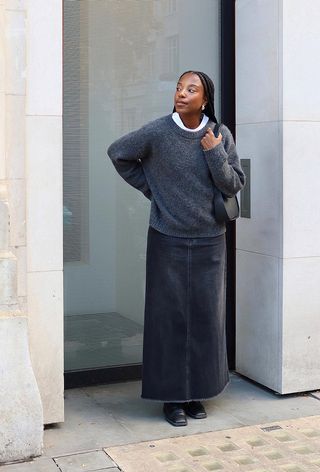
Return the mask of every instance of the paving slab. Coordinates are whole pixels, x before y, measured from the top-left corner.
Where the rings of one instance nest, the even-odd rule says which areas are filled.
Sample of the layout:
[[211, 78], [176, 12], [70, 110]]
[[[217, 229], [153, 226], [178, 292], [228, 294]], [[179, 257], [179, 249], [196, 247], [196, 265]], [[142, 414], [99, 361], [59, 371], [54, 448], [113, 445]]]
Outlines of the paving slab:
[[[89, 396], [86, 388], [80, 389], [65, 390], [65, 422], [53, 425], [45, 429], [44, 434], [44, 455], [48, 457], [53, 457], [67, 454], [99, 449], [106, 445], [115, 444], [121, 444], [124, 439], [127, 436], [127, 432], [117, 420], [113, 417], [112, 412], [97, 403], [93, 397]], [[108, 386], [104, 386], [105, 390], [108, 390]], [[126, 387], [130, 390], [130, 384]]]
[[204, 472], [213, 471], [232, 472], [236, 471], [255, 472], [320, 472], [320, 416], [314, 416], [305, 418], [296, 419], [226, 430], [144, 442], [128, 445], [105, 448], [106, 453], [112, 458], [123, 472]]
[[[88, 387], [82, 390], [81, 394], [72, 390], [66, 392], [68, 396], [66, 400], [66, 422], [62, 427], [60, 433], [55, 435], [53, 431], [45, 434], [46, 453], [55, 453], [68, 447], [68, 451], [76, 450], [75, 438], [82, 449], [91, 449], [142, 441], [203, 432], [220, 430], [278, 420], [316, 415], [320, 415], [320, 401], [314, 397], [302, 394], [281, 396], [234, 373], [230, 373], [231, 382], [221, 394], [214, 398], [203, 402], [208, 413], [208, 418], [191, 424], [186, 428], [174, 428], [164, 420], [162, 410], [162, 402], [149, 401], [140, 398], [141, 388], [141, 381], [135, 381]], [[51, 448], [47, 448], [50, 439]], [[86, 401], [81, 397], [86, 395]]]
[[208, 414], [206, 419], [188, 424], [187, 428], [175, 428], [163, 419], [162, 402], [149, 401], [141, 398], [141, 381], [131, 381], [69, 390], [65, 391], [65, 422], [45, 430], [44, 439], [45, 448], [44, 453], [47, 457], [51, 457], [97, 449], [104, 447], [134, 443], [149, 440], [234, 428], [273, 421], [316, 415], [320, 415], [320, 401], [310, 394], [306, 395], [301, 394], [281, 396], [250, 381], [244, 377], [232, 372], [230, 376], [231, 380], [228, 386], [221, 394], [214, 398], [203, 402]]
[[82, 453], [78, 454], [71, 454], [66, 456], [56, 457], [53, 459], [61, 471], [62, 472], [78, 472], [80, 471], [89, 472], [101, 470], [107, 470], [107, 468], [114, 468], [116, 464], [104, 453], [106, 452], [100, 451], [95, 451]]
[[54, 461], [50, 458], [43, 457], [39, 457], [27, 462], [19, 463], [4, 465], [0, 466], [1, 472], [60, 472], [60, 471]]
[[249, 425], [258, 424], [270, 421], [283, 420], [291, 418], [298, 418], [307, 416], [320, 415], [320, 401], [309, 393], [301, 393], [285, 395], [278, 394], [268, 389], [237, 374], [233, 374], [230, 385], [223, 394], [213, 399], [210, 403], [222, 412], [232, 415], [245, 425]]
[[60, 470], [52, 459], [59, 456], [74, 455], [110, 447], [155, 440], [225, 430], [276, 421], [286, 420], [316, 415], [320, 416], [320, 400], [314, 395], [320, 392], [281, 396], [235, 373], [231, 373], [231, 382], [223, 392], [215, 398], [203, 402], [208, 414], [207, 419], [190, 421], [187, 427], [175, 428], [163, 419], [162, 402], [148, 401], [140, 398], [141, 388], [141, 381], [130, 381], [105, 385], [67, 390], [65, 394], [65, 422], [46, 428], [44, 434], [44, 452], [42, 457], [29, 463], [4, 466], [0, 467], [0, 472], [51, 472]]

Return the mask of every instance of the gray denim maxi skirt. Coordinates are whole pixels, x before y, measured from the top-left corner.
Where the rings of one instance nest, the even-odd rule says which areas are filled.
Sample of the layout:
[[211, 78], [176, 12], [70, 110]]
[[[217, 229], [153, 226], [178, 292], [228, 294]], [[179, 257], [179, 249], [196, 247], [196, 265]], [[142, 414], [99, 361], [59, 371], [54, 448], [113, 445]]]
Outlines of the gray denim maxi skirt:
[[143, 344], [142, 389], [141, 398], [166, 402], [181, 402], [193, 400], [204, 400], [219, 394], [229, 382], [229, 375], [226, 345], [226, 314], [225, 305], [226, 263], [226, 252], [225, 233], [215, 237], [199, 237], [195, 238], [171, 236], [164, 234], [149, 226], [147, 240], [145, 306]]

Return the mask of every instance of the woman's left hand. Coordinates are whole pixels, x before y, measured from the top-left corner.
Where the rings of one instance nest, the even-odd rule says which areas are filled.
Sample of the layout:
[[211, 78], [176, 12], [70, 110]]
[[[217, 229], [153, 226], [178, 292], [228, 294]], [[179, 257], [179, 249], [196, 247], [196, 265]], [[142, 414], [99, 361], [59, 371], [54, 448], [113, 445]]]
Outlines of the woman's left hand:
[[211, 128], [208, 128], [208, 129], [205, 135], [201, 140], [201, 144], [202, 144], [204, 150], [208, 150], [212, 149], [220, 143], [222, 139], [222, 135], [223, 134], [219, 133], [219, 136], [216, 138]]

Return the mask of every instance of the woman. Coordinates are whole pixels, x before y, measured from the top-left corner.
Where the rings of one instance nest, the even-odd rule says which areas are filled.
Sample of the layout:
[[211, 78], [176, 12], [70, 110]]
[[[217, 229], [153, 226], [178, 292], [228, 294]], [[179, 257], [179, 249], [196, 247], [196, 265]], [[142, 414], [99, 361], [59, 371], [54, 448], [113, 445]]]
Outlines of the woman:
[[225, 225], [215, 221], [213, 205], [215, 187], [228, 196], [234, 195], [245, 185], [245, 178], [230, 130], [222, 124], [218, 138], [212, 131], [216, 122], [214, 107], [214, 83], [204, 72], [187, 71], [179, 78], [174, 98], [174, 112], [153, 121], [113, 142], [107, 151], [118, 173], [131, 185], [142, 192], [151, 202], [151, 206], [147, 242], [145, 317], [143, 347], [142, 388], [141, 398], [163, 402], [164, 418], [175, 427], [187, 425], [187, 415], [194, 418], [206, 418], [206, 412], [201, 401], [215, 396], [223, 390], [229, 381], [226, 345], [225, 320], [225, 270], [226, 266]]

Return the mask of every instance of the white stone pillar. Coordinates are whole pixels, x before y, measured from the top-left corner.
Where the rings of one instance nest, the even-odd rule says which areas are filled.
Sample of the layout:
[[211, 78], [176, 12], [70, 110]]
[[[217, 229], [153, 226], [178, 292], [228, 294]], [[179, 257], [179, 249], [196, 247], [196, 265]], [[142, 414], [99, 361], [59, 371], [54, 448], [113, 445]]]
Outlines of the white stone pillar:
[[63, 320], [63, 195], [62, 146], [62, 0], [28, 0], [27, 4], [26, 71], [26, 187], [27, 199], [26, 210], [27, 232], [27, 276], [31, 358], [42, 398], [45, 424], [64, 421], [64, 382], [63, 373], [64, 369]]
[[43, 420], [41, 399], [31, 364], [28, 343], [28, 336], [25, 276], [26, 272], [25, 207], [24, 137], [25, 133], [25, 10], [23, 2], [5, 2], [0, 0], [0, 347], [0, 424], [0, 463], [24, 459], [41, 454], [43, 433]]
[[236, 371], [280, 393], [288, 393], [320, 389], [320, 237], [320, 194], [318, 190], [320, 167], [319, 137], [320, 133], [320, 90], [319, 85], [320, 65], [317, 59], [320, 48], [319, 22], [320, 18], [320, 2], [316, 0], [236, 0], [236, 53], [237, 113], [236, 124], [237, 146], [241, 157], [251, 159], [251, 219], [239, 219], [237, 226], [237, 292]]

